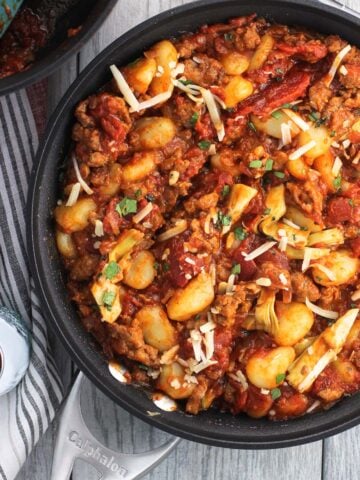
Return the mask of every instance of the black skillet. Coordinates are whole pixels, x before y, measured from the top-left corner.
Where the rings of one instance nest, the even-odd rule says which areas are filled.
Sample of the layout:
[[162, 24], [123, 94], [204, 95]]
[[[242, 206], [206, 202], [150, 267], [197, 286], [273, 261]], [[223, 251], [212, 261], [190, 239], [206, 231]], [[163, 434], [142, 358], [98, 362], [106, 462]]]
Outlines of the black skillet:
[[[37, 53], [35, 61], [25, 70], [0, 80], [0, 96], [27, 86], [51, 74], [63, 63], [79, 50], [97, 30], [116, 4], [116, 0], [29, 0], [24, 2], [23, 6], [29, 7], [36, 13], [48, 19], [50, 37], [45, 47]], [[68, 29], [75, 28], [81, 26], [81, 30], [74, 37], [68, 37]]]
[[179, 412], [165, 413], [158, 416], [149, 417], [146, 412], [157, 409], [142, 389], [133, 386], [120, 384], [108, 372], [107, 364], [94, 340], [83, 330], [74, 308], [69, 302], [60, 261], [55, 245], [52, 212], [58, 197], [58, 170], [68, 149], [75, 105], [110, 79], [109, 65], [113, 63], [122, 65], [138, 57], [144, 50], [158, 40], [194, 30], [202, 24], [223, 21], [231, 17], [249, 14], [255, 12], [271, 21], [292, 25], [299, 24], [327, 34], [338, 34], [352, 43], [360, 46], [360, 19], [336, 8], [324, 5], [313, 0], [204, 0], [165, 12], [141, 24], [118, 39], [96, 57], [69, 89], [50, 120], [43, 142], [39, 149], [28, 201], [28, 247], [33, 275], [48, 321], [79, 367], [94, 383], [103, 392], [128, 411], [159, 428], [181, 437], [217, 446], [253, 449], [283, 447], [314, 441], [339, 432], [360, 423], [360, 399], [359, 394], [345, 399], [328, 411], [305, 416], [291, 421], [272, 422], [266, 419], [254, 419], [240, 415], [236, 417], [213, 410], [203, 412], [196, 417]]

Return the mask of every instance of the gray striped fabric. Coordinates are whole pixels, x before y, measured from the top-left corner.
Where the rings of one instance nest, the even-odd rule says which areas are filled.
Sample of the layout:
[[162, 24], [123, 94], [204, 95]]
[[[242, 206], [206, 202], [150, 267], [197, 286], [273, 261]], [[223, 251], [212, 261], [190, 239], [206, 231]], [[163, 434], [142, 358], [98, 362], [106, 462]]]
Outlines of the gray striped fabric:
[[62, 397], [62, 388], [51, 353], [48, 348], [47, 329], [29, 274], [26, 252], [26, 225], [25, 208], [29, 178], [35, 153], [38, 143], [38, 134], [26, 92], [22, 91], [8, 96], [0, 97], [0, 303], [18, 312], [28, 324], [32, 333], [32, 350], [30, 366], [25, 377], [15, 390], [0, 398], [0, 479], [11, 480], [15, 477], [34, 445], [45, 431], [54, 416]]

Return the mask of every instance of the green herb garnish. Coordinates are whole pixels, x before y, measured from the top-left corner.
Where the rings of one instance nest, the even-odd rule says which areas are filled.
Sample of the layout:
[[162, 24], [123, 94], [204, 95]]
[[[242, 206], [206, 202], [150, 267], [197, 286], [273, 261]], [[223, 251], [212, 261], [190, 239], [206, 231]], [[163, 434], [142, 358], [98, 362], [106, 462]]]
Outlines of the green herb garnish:
[[136, 213], [137, 211], [137, 200], [126, 197], [125, 197], [116, 205], [115, 209], [120, 216], [125, 216], [131, 213]]
[[285, 373], [280, 373], [282, 374], [278, 374], [276, 377], [276, 384], [280, 384], [285, 379], [286, 375]]
[[104, 272], [106, 279], [111, 280], [117, 275], [120, 271], [121, 270], [119, 266], [115, 261], [112, 261], [108, 263], [104, 270]]
[[279, 398], [280, 396], [281, 398], [281, 390], [279, 388], [275, 388], [271, 390], [271, 396], [273, 400], [275, 400]]
[[161, 265], [157, 262], [154, 262], [153, 267], [154, 265], [154, 268], [156, 271], [159, 270], [160, 266]]
[[182, 83], [184, 85], [190, 85], [194, 83], [192, 80], [179, 80], [181, 84]]
[[227, 196], [230, 192], [230, 186], [228, 185], [224, 185], [224, 186], [221, 193], [222, 197], [223, 197]]
[[354, 207], [354, 201], [351, 199], [349, 199], [348, 202], [351, 207]]
[[319, 112], [313, 111], [308, 115], [309, 119], [315, 123], [315, 127], [319, 127], [326, 122], [327, 118], [328, 117], [325, 117], [321, 118], [321, 116]]
[[341, 183], [342, 179], [340, 175], [336, 177], [333, 181], [333, 185], [336, 190], [339, 190], [341, 187]]
[[280, 119], [282, 117], [282, 113], [281, 112], [277, 110], [277, 111], [272, 112], [271, 115], [273, 118]]
[[256, 126], [255, 126], [253, 122], [249, 121], [247, 124], [249, 128], [255, 132], [257, 132]]
[[162, 267], [163, 272], [168, 272], [170, 269], [170, 264], [168, 263], [164, 263], [163, 262]]
[[195, 112], [190, 119], [190, 123], [193, 127], [197, 122], [199, 117], [199, 114], [196, 112]]
[[330, 137], [334, 137], [336, 135], [336, 131], [334, 130], [333, 129], [330, 133]]
[[260, 160], [254, 160], [250, 162], [249, 165], [250, 168], [261, 168], [262, 166], [262, 161]]
[[116, 296], [115, 292], [109, 291], [108, 290], [104, 292], [102, 299], [102, 303], [108, 311], [111, 311]]
[[241, 271], [241, 266], [240, 264], [237, 264], [233, 265], [233, 266], [231, 270], [231, 274], [234, 274], [235, 275], [240, 273]]
[[274, 174], [276, 177], [281, 179], [285, 177], [285, 174], [284, 173], [279, 171], [275, 171]]
[[216, 224], [218, 228], [221, 228], [221, 226], [227, 226], [231, 225], [231, 216], [227, 215], [222, 212], [218, 212], [217, 220]]
[[142, 190], [141, 189], [137, 189], [134, 194], [136, 199], [140, 198], [142, 194]]
[[271, 159], [267, 159], [265, 163], [265, 171], [271, 171], [273, 167], [273, 160]]
[[271, 208], [266, 208], [264, 211], [264, 215], [269, 215], [271, 212]]
[[206, 140], [205, 140], [198, 142], [198, 145], [201, 150], [208, 150], [211, 144], [211, 142]]
[[234, 230], [235, 239], [238, 240], [242, 241], [243, 240], [247, 237], [247, 233], [244, 229], [240, 227], [236, 227]]

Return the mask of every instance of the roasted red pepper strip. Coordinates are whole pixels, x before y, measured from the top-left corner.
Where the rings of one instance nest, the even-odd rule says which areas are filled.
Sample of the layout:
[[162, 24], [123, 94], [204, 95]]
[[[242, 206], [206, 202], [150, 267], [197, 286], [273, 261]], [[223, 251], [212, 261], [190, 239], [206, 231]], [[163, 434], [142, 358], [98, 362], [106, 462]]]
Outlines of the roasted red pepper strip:
[[280, 83], [275, 82], [270, 84], [263, 90], [249, 97], [238, 105], [235, 116], [240, 115], [246, 115], [251, 113], [262, 116], [265, 116], [275, 109], [286, 103], [294, 101], [305, 94], [311, 80], [311, 73], [300, 71], [295, 67], [286, 74], [282, 82]]

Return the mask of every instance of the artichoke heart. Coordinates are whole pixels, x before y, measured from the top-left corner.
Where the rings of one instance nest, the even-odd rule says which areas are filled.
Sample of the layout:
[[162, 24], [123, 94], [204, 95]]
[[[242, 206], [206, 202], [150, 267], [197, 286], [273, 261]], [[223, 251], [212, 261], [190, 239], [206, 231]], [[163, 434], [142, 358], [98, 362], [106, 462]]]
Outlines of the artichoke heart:
[[329, 363], [334, 360], [344, 345], [351, 328], [354, 323], [359, 312], [359, 309], [350, 309], [332, 325], [326, 328], [316, 339], [311, 345], [307, 347], [297, 360], [289, 367], [289, 373], [287, 376], [287, 380], [290, 385], [301, 393], [309, 390], [316, 379]]

